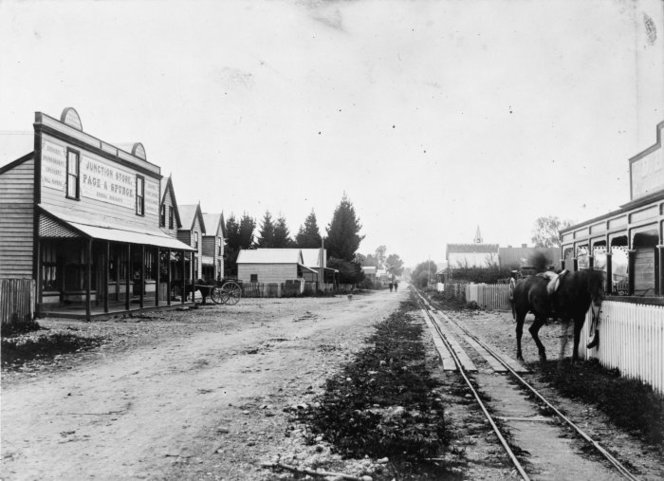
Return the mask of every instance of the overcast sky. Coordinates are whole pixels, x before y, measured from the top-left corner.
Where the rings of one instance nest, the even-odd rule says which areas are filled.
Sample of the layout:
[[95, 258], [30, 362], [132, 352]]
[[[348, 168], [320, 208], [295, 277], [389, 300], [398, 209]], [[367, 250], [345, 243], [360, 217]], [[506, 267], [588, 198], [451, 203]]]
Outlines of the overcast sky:
[[530, 242], [534, 220], [547, 214], [580, 221], [608, 212], [629, 200], [628, 158], [655, 142], [655, 125], [664, 119], [663, 3], [623, 1], [412, 1], [300, 1], [242, 2], [108, 1], [0, 2], [0, 141], [14, 131], [31, 131], [35, 110], [58, 118], [64, 107], [76, 107], [86, 132], [112, 143], [143, 142], [149, 161], [161, 166], [164, 176], [172, 175], [179, 204], [200, 202], [205, 212], [248, 213], [260, 221], [265, 211], [285, 216], [293, 236], [313, 208], [322, 228], [328, 224], [345, 191], [353, 203], [366, 235], [359, 252], [370, 253], [381, 244], [411, 265], [427, 259], [444, 260], [445, 244], [471, 242], [479, 225], [485, 242], [517, 245]]

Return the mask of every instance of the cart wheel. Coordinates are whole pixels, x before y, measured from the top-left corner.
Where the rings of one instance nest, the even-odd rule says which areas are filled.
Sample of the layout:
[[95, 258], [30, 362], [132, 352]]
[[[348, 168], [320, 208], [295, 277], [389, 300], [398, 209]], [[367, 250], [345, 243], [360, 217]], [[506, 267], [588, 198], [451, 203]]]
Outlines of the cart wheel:
[[242, 291], [240, 287], [236, 282], [230, 282], [225, 284], [222, 288], [223, 293], [222, 295], [225, 299], [225, 303], [230, 305], [234, 305], [238, 303], [242, 295]]
[[212, 301], [216, 304], [224, 303], [223, 302], [223, 295], [221, 289], [218, 287], [213, 287], [210, 293], [210, 297]]

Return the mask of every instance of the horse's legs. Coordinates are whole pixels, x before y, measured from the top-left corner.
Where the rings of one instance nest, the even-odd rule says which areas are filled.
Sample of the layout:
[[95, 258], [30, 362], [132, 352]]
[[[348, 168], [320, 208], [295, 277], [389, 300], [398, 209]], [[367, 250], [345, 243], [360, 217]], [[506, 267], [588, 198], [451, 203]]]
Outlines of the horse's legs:
[[516, 329], [517, 351], [517, 360], [523, 361], [522, 351], [521, 344], [523, 329], [525, 318], [525, 314], [516, 311]]
[[546, 355], [545, 348], [539, 338], [538, 333], [539, 329], [541, 328], [545, 321], [546, 320], [540, 316], [542, 315], [537, 315], [529, 330], [537, 346], [539, 354], [540, 360], [542, 362], [546, 361]]
[[559, 369], [562, 365], [563, 360], [565, 356], [566, 348], [568, 343], [569, 319], [562, 319], [562, 330], [560, 344], [560, 350], [558, 364]]
[[583, 327], [585, 319], [585, 314], [582, 316], [580, 316], [573, 319], [574, 323], [574, 337], [572, 359], [572, 363], [578, 360], [578, 349], [580, 342], [580, 333]]

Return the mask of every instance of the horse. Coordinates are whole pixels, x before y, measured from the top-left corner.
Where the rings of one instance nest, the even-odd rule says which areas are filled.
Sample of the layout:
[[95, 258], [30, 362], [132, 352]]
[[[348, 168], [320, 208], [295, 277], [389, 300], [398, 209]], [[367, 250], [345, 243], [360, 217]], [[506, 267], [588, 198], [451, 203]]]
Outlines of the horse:
[[[180, 292], [181, 296], [183, 294], [185, 300], [189, 298], [190, 294], [195, 293], [195, 291], [200, 291], [202, 298], [202, 304], [206, 304], [206, 300], [210, 295], [212, 290], [217, 284], [213, 281], [207, 281], [202, 279], [198, 279], [195, 284], [192, 285], [191, 280], [187, 279], [184, 285], [184, 294], [182, 292], [182, 280], [173, 280], [171, 283], [171, 292]], [[192, 300], [193, 302], [193, 295]]]
[[[561, 319], [567, 328], [570, 322], [574, 320], [574, 348], [572, 356], [572, 362], [578, 360], [578, 347], [580, 340], [580, 333], [583, 326], [588, 309], [592, 307], [592, 324], [596, 326], [603, 297], [604, 272], [592, 270], [581, 270], [573, 273], [564, 271], [553, 281], [559, 284], [554, 293], [548, 287], [552, 280], [550, 276], [539, 274], [530, 276], [519, 281], [514, 288], [513, 303], [516, 319], [517, 359], [523, 361], [521, 342], [524, 321], [527, 313], [532, 312], [536, 317], [529, 330], [537, 346], [541, 363], [546, 361], [546, 351], [538, 335], [540, 329], [549, 317]], [[566, 344], [566, 336], [565, 343], [561, 343], [561, 358]]]

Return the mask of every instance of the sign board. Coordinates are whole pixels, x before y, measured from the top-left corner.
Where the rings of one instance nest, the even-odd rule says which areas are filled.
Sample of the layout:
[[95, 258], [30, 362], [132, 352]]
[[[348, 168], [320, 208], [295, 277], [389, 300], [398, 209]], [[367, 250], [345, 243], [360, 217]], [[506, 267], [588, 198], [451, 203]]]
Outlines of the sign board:
[[630, 166], [631, 176], [631, 184], [632, 200], [660, 191], [664, 190], [664, 151], [660, 148], [645, 156], [633, 161]]
[[42, 162], [41, 177], [42, 186], [65, 192], [66, 167], [66, 149], [60, 145], [42, 139], [42, 147], [41, 160]]
[[[136, 205], [136, 172], [118, 165], [108, 160], [87, 152], [80, 152], [79, 171], [80, 194], [81, 198], [88, 198], [122, 207], [135, 211]], [[41, 174], [42, 186], [65, 193], [67, 158], [67, 149], [64, 145], [42, 138], [42, 165]], [[158, 216], [159, 202], [159, 182], [150, 178], [145, 178], [145, 214]]]

